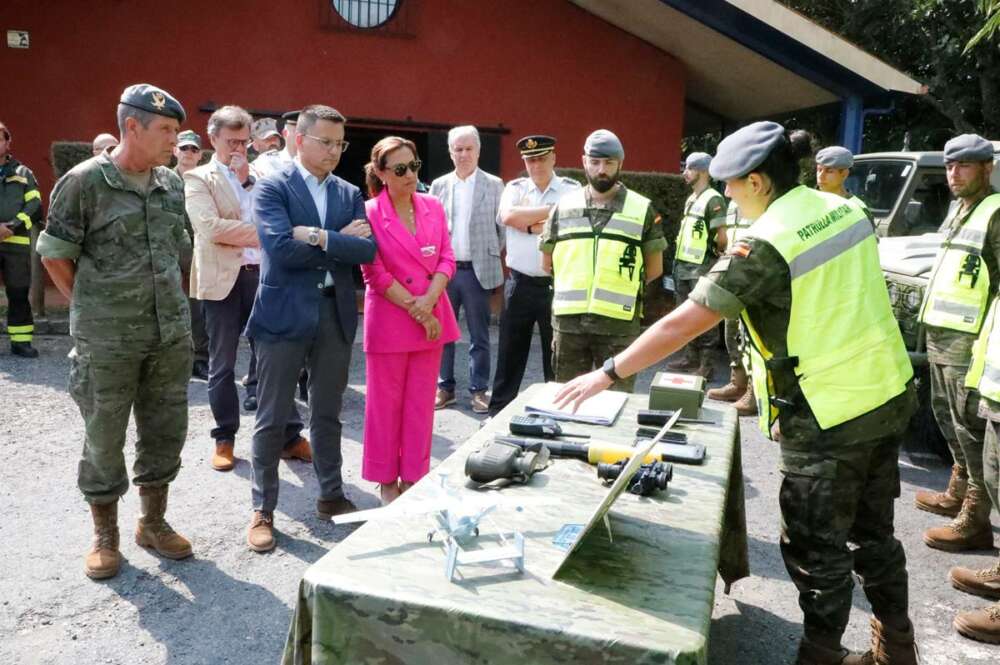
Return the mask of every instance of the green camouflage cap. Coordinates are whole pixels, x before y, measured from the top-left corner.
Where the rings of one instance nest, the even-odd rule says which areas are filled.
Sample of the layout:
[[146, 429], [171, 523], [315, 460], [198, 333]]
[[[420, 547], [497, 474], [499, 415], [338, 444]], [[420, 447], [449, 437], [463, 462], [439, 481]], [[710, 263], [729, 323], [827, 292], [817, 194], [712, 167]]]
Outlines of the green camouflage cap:
[[186, 130], [179, 133], [177, 147], [183, 147], [189, 145], [193, 145], [200, 149], [202, 146], [201, 139], [198, 133], [192, 130]]
[[265, 117], [252, 122], [252, 137], [256, 139], [263, 139], [272, 136], [278, 136], [277, 125], [275, 118]]
[[186, 120], [186, 114], [180, 102], [166, 91], [150, 84], [141, 83], [127, 87], [123, 92], [120, 98], [120, 103], [135, 108], [152, 113], [175, 119], [182, 123]]

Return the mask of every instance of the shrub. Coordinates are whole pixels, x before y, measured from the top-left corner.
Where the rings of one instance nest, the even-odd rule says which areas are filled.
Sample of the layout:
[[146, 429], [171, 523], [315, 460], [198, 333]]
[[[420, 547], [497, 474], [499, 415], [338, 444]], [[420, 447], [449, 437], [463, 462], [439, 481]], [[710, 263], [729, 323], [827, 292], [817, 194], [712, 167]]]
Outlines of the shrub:
[[[92, 156], [92, 143], [76, 141], [57, 141], [52, 143], [51, 152], [54, 175], [57, 180], [76, 165], [84, 161]], [[203, 149], [200, 164], [206, 163], [212, 157], [213, 149]], [[169, 166], [172, 167], [177, 163], [173, 158]]]

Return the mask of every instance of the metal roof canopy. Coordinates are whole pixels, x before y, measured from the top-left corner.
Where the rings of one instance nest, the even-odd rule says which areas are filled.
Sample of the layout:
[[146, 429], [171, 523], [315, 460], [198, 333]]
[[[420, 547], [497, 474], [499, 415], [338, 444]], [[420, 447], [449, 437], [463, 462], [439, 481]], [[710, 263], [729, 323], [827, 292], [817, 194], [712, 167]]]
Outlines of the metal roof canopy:
[[687, 71], [687, 107], [684, 133], [691, 134], [717, 128], [723, 124], [742, 124], [750, 120], [781, 116], [797, 111], [835, 103], [842, 104], [841, 137], [845, 146], [859, 148], [865, 104], [884, 106], [897, 94], [922, 94], [927, 90], [922, 84], [792, 10], [772, 0], [571, 0], [574, 4], [681, 60]]

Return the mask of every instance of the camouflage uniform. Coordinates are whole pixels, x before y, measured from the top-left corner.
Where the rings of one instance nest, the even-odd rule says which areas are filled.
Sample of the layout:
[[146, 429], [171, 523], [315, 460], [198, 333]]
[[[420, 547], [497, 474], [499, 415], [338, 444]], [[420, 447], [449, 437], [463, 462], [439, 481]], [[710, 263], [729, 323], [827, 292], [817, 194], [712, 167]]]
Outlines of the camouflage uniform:
[[1000, 404], [987, 398], [981, 398], [978, 415], [986, 420], [986, 429], [985, 433], [983, 457], [982, 456], [984, 485], [995, 509], [1000, 512], [1000, 440], [998, 430], [1000, 426]]
[[[594, 314], [552, 316], [553, 334], [553, 369], [556, 381], [564, 382], [601, 366], [607, 358], [624, 350], [638, 337], [641, 329], [642, 307], [637, 307], [633, 319], [626, 321]], [[666, 246], [659, 215], [651, 204], [647, 209], [644, 225], [641, 250], [644, 255], [662, 252]], [[628, 189], [619, 184], [617, 193], [606, 208], [590, 206], [590, 188], [586, 189], [588, 206], [584, 211], [595, 231], [602, 230], [614, 213], [622, 211]], [[539, 248], [543, 253], [552, 254], [558, 233], [559, 209], [555, 206], [539, 239]], [[614, 383], [613, 389], [630, 392], [634, 389], [635, 376]], [[641, 303], [644, 287], [644, 272], [639, 297]]]
[[[849, 617], [852, 600], [852, 570], [859, 575], [876, 618], [906, 616], [908, 600], [907, 576], [904, 550], [893, 534], [893, 501], [899, 494], [898, 453], [902, 434], [917, 404], [913, 386], [869, 413], [826, 430], [821, 430], [807, 402], [803, 399], [793, 369], [777, 367], [772, 370], [776, 394], [789, 396], [789, 404], [781, 406], [779, 417], [783, 480], [778, 497], [782, 516], [781, 551], [789, 574], [799, 591], [807, 640], [838, 647]], [[690, 295], [692, 300], [732, 319], [745, 309], [769, 349], [778, 357], [786, 357], [791, 295], [789, 267], [774, 248], [759, 239], [743, 239], [721, 258]]]
[[[978, 391], [965, 387], [965, 376], [971, 361], [972, 347], [978, 335], [926, 325], [926, 343], [931, 381], [931, 407], [956, 463], [967, 471], [969, 487], [983, 491], [983, 444], [985, 433], [985, 421], [977, 412], [980, 400]], [[983, 246], [983, 260], [989, 273], [991, 297], [996, 294], [1000, 275], [996, 272], [1000, 254], [1000, 212], [991, 219], [987, 236]], [[954, 202], [940, 231], [950, 237], [961, 229], [972, 210], [958, 216], [959, 206]]]
[[[723, 196], [713, 196], [705, 206], [704, 223], [708, 237], [706, 254], [701, 264], [675, 259], [673, 266], [673, 274], [676, 306], [680, 306], [689, 297], [699, 278], [707, 273], [717, 258], [716, 239], [721, 228], [725, 226], [727, 207]], [[688, 343], [692, 349], [711, 349], [718, 345], [718, 330], [716, 326], [695, 338]], [[691, 193], [685, 204], [685, 211], [689, 210], [698, 198], [697, 194]]]
[[163, 487], [176, 476], [187, 429], [187, 384], [191, 369], [191, 330], [187, 300], [181, 286], [181, 263], [189, 259], [191, 244], [185, 229], [184, 193], [181, 179], [169, 168], [155, 167], [145, 192], [121, 173], [106, 153], [83, 162], [58, 181], [52, 195], [47, 227], [38, 240], [37, 251], [43, 257], [75, 260], [76, 269], [70, 313], [70, 332], [73, 337], [69, 389], [85, 421], [85, 441], [78, 472], [78, 485], [88, 502], [96, 504], [114, 503], [129, 487], [123, 451], [130, 410], [134, 410], [138, 437], [133, 483], [140, 486]]

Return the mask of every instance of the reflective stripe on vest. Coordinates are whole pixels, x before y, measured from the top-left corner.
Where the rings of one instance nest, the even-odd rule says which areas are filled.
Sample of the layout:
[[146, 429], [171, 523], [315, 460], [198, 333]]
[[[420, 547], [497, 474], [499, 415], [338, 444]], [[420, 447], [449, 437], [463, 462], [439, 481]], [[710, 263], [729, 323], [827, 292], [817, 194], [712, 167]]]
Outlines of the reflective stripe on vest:
[[752, 220], [747, 219], [740, 214], [738, 206], [734, 202], [730, 202], [727, 212], [726, 219], [726, 225], [727, 247], [732, 247], [736, 241], [742, 239], [746, 234], [747, 229], [753, 224]]
[[920, 321], [929, 325], [978, 335], [981, 329], [990, 294], [990, 281], [989, 272], [981, 257], [983, 247], [991, 218], [1000, 208], [1000, 194], [993, 194], [980, 201], [960, 229], [944, 243], [938, 253], [921, 309]]
[[892, 312], [871, 225], [861, 210], [837, 196], [799, 186], [775, 201], [754, 224], [748, 235], [769, 243], [785, 260], [791, 276], [791, 308], [787, 333], [787, 358], [775, 358], [766, 339], [762, 339], [746, 311], [742, 314], [751, 344], [752, 374], [760, 412], [760, 426], [766, 435], [777, 417], [784, 395], [776, 395], [771, 368], [781, 366], [794, 372], [801, 394], [811, 409], [821, 429], [829, 429], [874, 410], [903, 392], [913, 373], [899, 329]]
[[649, 200], [629, 190], [621, 212], [613, 214], [600, 233], [595, 233], [589, 219], [585, 214], [586, 202], [584, 190], [580, 189], [560, 198], [556, 240], [552, 255], [554, 284], [553, 313], [558, 316], [590, 313], [630, 321], [636, 316], [637, 301], [644, 274], [641, 244]]
[[30, 238], [26, 236], [15, 235], [11, 235], [1, 241], [0, 242], [7, 243], [23, 245], [30, 245]]
[[708, 202], [714, 197], [720, 196], [717, 191], [710, 187], [696, 197], [692, 194], [688, 199], [677, 237], [675, 259], [696, 264], [702, 264], [708, 251], [709, 231], [708, 225], [709, 221], [705, 218]]

